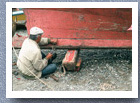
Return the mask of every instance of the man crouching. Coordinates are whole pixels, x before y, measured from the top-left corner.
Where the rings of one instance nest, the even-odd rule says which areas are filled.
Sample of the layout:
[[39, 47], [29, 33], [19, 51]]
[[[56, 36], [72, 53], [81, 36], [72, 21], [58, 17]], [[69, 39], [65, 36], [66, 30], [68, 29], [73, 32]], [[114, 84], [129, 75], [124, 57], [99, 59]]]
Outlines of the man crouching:
[[[52, 60], [56, 58], [56, 54], [54, 53], [49, 53], [47, 56], [43, 53], [42, 53], [38, 44], [41, 42], [41, 37], [43, 33], [43, 30], [37, 27], [32, 27], [30, 30], [30, 34], [29, 38], [25, 39], [22, 45], [22, 47], [19, 53], [18, 62], [17, 60], [17, 65], [23, 76], [24, 77], [28, 79], [33, 79], [35, 78], [33, 74], [33, 73], [38, 77], [40, 78], [45, 76], [47, 75], [55, 72], [57, 68], [55, 64], [52, 64]], [[46, 38], [46, 40], [43, 40], [43, 44], [45, 42], [46, 44], [51, 43], [55, 44], [57, 42], [55, 41], [51, 41], [50, 39]]]

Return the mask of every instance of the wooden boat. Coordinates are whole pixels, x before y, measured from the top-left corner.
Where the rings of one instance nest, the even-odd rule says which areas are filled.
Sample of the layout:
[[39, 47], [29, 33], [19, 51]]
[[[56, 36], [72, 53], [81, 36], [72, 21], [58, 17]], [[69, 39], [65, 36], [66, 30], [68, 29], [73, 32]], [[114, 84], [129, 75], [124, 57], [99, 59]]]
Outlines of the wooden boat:
[[21, 8], [17, 9], [14, 9], [13, 7], [12, 14], [12, 20], [18, 22], [27, 20], [26, 19], [26, 17], [22, 9]]
[[12, 8], [12, 37], [13, 37], [16, 31], [16, 29], [24, 27], [25, 29], [26, 17], [22, 9], [21, 8], [17, 9], [16, 8]]
[[[81, 48], [131, 48], [132, 46], [132, 31], [128, 31], [128, 28], [131, 26], [132, 22], [132, 9], [130, 8], [27, 8], [25, 9], [24, 10], [24, 14], [25, 12], [27, 22], [26, 25], [28, 33], [29, 35], [30, 28], [34, 26], [36, 26], [42, 28], [44, 32], [43, 37], [54, 39], [58, 38], [58, 44], [53, 47], [58, 48], [76, 48], [74, 49]], [[24, 39], [28, 37], [23, 37], [14, 36], [13, 40], [13, 44], [16, 48], [20, 48]], [[50, 48], [53, 46], [49, 45], [47, 46], [40, 46], [43, 48]]]

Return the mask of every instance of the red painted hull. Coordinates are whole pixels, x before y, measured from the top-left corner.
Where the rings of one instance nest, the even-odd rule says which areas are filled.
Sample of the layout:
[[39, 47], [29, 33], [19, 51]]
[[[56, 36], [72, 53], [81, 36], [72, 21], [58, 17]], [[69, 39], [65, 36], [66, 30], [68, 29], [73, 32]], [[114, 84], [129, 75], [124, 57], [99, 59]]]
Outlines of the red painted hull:
[[[28, 35], [31, 27], [36, 26], [42, 28], [44, 32], [43, 37], [52, 38], [56, 38], [58, 39], [58, 43], [55, 48], [99, 48], [131, 48], [132, 46], [132, 32], [126, 30], [131, 26], [132, 22], [132, 9], [126, 8], [125, 9], [117, 8], [96, 9], [90, 8], [89, 9], [83, 8], [72, 8], [74, 9], [68, 8], [70, 9], [62, 8], [54, 8], [46, 9], [48, 8], [42, 9], [37, 8], [35, 9], [24, 9], [24, 12], [26, 16], [27, 21], [26, 25], [28, 33]], [[22, 44], [22, 42], [18, 43], [18, 46], [16, 43], [18, 38], [14, 38], [13, 44], [17, 47], [20, 47]], [[44, 48], [48, 48], [50, 46], [44, 46]]]

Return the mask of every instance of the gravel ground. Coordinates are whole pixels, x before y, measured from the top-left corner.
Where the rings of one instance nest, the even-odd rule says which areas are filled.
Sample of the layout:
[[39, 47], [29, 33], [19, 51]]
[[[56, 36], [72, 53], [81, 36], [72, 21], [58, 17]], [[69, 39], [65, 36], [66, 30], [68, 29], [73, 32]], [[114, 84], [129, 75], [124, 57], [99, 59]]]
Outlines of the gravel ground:
[[[131, 91], [132, 89], [132, 50], [130, 49], [86, 49], [80, 50], [80, 56], [82, 59], [82, 66], [80, 71], [78, 72], [67, 72], [66, 76], [64, 76], [60, 77], [61, 71], [61, 62], [63, 59], [67, 50], [63, 50], [60, 49], [55, 51], [58, 55], [58, 56], [53, 62], [58, 65], [57, 66], [58, 68], [55, 74], [58, 78], [59, 76], [59, 82], [54, 81], [52, 78], [48, 77], [47, 79], [43, 78], [41, 79], [47, 83], [48, 87], [44, 85], [37, 80], [28, 80], [23, 78], [20, 74], [16, 75], [12, 74], [13, 82], [13, 91], [47, 91], [51, 90], [58, 91]], [[16, 62], [16, 58], [14, 53], [13, 51], [12, 63]], [[42, 51], [47, 54], [50, 50], [51, 49], [43, 49]], [[18, 71], [17, 66], [13, 66], [14, 70]], [[17, 53], [19, 53], [20, 49], [16, 49]]]

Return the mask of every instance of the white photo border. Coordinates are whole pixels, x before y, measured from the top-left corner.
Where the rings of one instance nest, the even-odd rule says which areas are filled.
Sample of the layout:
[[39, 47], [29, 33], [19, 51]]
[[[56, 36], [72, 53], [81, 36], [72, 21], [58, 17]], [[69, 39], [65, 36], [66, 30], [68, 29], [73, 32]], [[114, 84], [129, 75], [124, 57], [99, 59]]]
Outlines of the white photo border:
[[[138, 98], [138, 2], [6, 2], [6, 98]], [[132, 28], [133, 26], [132, 35], [132, 91], [12, 91], [12, 33], [12, 8], [132, 8]]]

